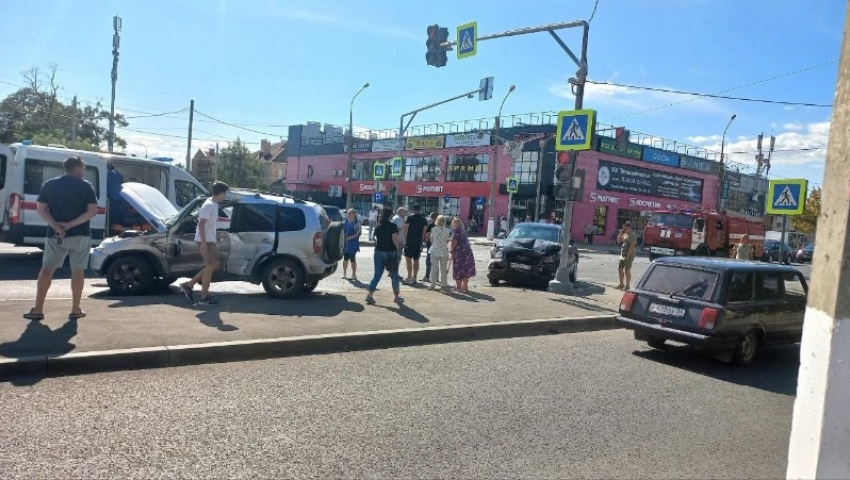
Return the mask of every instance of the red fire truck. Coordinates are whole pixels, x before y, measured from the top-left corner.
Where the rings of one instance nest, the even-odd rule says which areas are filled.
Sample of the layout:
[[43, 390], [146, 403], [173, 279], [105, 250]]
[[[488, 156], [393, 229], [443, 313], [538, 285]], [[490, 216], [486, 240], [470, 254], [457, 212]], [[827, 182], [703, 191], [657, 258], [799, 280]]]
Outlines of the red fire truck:
[[707, 212], [688, 210], [677, 210], [653, 212], [649, 221], [644, 230], [642, 251], [648, 251], [651, 260], [663, 255], [689, 255], [730, 257], [734, 246], [744, 234], [748, 235], [751, 243], [754, 247], [754, 259], [761, 258], [765, 237], [765, 225], [763, 220], [753, 220], [732, 216], [722, 212]]

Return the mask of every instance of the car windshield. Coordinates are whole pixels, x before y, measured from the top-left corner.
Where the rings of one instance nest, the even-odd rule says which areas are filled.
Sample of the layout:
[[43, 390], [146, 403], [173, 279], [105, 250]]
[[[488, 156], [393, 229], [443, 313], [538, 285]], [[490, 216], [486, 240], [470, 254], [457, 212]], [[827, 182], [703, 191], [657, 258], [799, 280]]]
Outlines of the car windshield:
[[815, 246], [814, 243], [808, 243], [802, 248], [808, 250], [813, 250]]
[[653, 213], [648, 224], [660, 227], [691, 229], [693, 225], [693, 218], [687, 215], [672, 213]]
[[686, 266], [656, 264], [642, 280], [641, 289], [667, 295], [673, 295], [704, 300], [710, 300], [714, 293], [719, 273], [713, 271], [684, 267]]
[[193, 208], [198, 208], [199, 202], [190, 202], [185, 206], [177, 213], [166, 219], [165, 224], [166, 228], [171, 228], [176, 224], [177, 220], [183, 216], [184, 212]]
[[517, 238], [533, 238], [557, 243], [559, 240], [558, 230], [552, 228], [538, 227], [531, 225], [519, 225], [510, 231], [506, 238], [512, 239]]

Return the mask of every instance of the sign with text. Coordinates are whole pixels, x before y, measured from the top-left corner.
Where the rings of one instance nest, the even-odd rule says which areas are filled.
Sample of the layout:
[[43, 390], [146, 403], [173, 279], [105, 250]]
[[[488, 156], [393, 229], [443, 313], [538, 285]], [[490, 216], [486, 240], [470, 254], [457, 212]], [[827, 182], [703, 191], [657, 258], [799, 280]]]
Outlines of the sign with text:
[[679, 155], [675, 153], [651, 147], [645, 146], [643, 148], [643, 154], [641, 159], [647, 162], [673, 167], [679, 167]]
[[371, 152], [381, 152], [398, 151], [401, 144], [400, 140], [397, 138], [392, 138], [388, 139], [372, 140]]
[[601, 190], [619, 192], [698, 203], [702, 203], [703, 180], [695, 178], [600, 160], [597, 176], [597, 189]]
[[681, 168], [714, 175], [719, 175], [720, 171], [720, 163], [704, 159], [685, 155], [681, 155], [679, 167]]
[[445, 139], [445, 148], [464, 147], [489, 146], [491, 142], [491, 134], [466, 133], [455, 134], [447, 135]]
[[408, 150], [437, 149], [444, 148], [445, 142], [445, 135], [434, 135], [436, 136], [415, 137], [407, 138], [405, 144], [405, 149]]
[[355, 140], [350, 146], [348, 142], [345, 143], [344, 148], [344, 153], [349, 153], [349, 151], [355, 153], [364, 153], [372, 151], [372, 146], [371, 141]]
[[623, 156], [640, 160], [642, 156], [642, 146], [632, 143], [628, 143], [626, 147], [626, 151], [621, 151], [617, 149], [616, 143], [615, 139], [607, 137], [599, 137], [599, 142], [598, 149], [600, 152]]

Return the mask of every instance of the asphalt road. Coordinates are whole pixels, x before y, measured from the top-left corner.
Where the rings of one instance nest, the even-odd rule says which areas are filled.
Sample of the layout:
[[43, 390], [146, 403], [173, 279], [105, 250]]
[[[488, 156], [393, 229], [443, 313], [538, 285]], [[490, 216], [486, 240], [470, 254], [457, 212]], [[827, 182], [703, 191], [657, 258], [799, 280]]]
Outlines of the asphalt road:
[[784, 478], [799, 355], [797, 346], [768, 350], [756, 365], [746, 369], [719, 363], [681, 347], [656, 352], [633, 340], [626, 331], [603, 332], [444, 345], [225, 364], [47, 379], [31, 386], [0, 385], [0, 476], [7, 478], [661, 478]]
[[[36, 279], [41, 260], [41, 253], [38, 249], [18, 248], [0, 244], [0, 300], [19, 299], [29, 299], [34, 295]], [[617, 269], [619, 256], [604, 252], [594, 253], [580, 253], [578, 276], [580, 282], [584, 282], [616, 286], [618, 282]], [[358, 276], [361, 284], [342, 279], [341, 265], [336, 274], [320, 283], [318, 290], [335, 293], [363, 290], [371, 279], [374, 270], [372, 258], [373, 254], [373, 247], [363, 247], [358, 255], [359, 263]], [[490, 247], [474, 246], [477, 274], [470, 282], [472, 288], [489, 284], [486, 277]], [[65, 267], [57, 272], [55, 281], [49, 296], [53, 298], [70, 298], [70, 272], [66, 263]], [[243, 282], [225, 282], [212, 285], [212, 291], [220, 293], [262, 293], [262, 287]], [[90, 271], [86, 291], [87, 295], [102, 291], [107, 287], [104, 279], [95, 277]], [[635, 259], [633, 270], [633, 283], [637, 281], [649, 263], [647, 257], [641, 256]], [[811, 272], [811, 264], [796, 265], [808, 279]], [[419, 277], [424, 277], [425, 265], [424, 256], [421, 261]], [[406, 277], [406, 270], [403, 264], [399, 273]], [[388, 286], [389, 282], [385, 275], [381, 285]]]

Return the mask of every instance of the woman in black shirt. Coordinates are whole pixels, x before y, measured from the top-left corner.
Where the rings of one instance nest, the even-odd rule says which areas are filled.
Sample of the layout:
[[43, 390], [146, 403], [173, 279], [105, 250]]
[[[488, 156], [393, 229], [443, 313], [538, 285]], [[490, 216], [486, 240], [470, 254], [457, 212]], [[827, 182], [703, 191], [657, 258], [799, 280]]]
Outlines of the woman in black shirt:
[[375, 290], [383, 275], [384, 268], [388, 272], [391, 279], [393, 292], [395, 296], [394, 302], [401, 305], [405, 301], [400, 295], [400, 278], [398, 274], [399, 260], [398, 250], [399, 240], [398, 228], [392, 220], [393, 211], [389, 208], [384, 208], [381, 213], [375, 233], [376, 240], [374, 258], [374, 276], [369, 286], [369, 291], [365, 301], [369, 304], [375, 304], [376, 302], [373, 296]]

